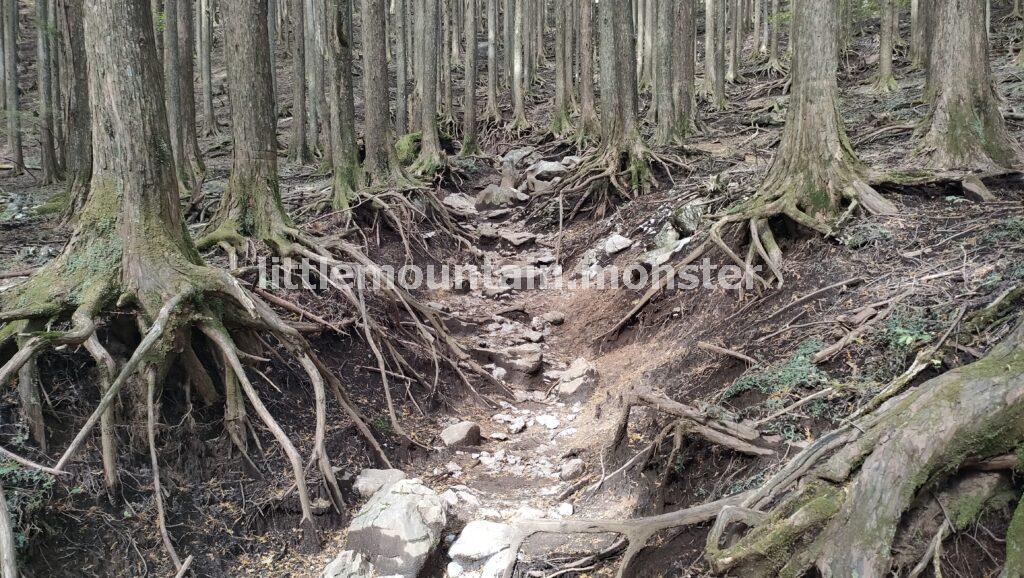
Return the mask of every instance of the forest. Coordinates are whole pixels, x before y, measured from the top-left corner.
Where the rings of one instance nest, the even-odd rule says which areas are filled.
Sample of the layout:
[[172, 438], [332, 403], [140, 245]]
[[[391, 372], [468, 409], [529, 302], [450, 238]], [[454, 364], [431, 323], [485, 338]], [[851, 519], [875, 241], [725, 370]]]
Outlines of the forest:
[[739, 577], [1024, 577], [1024, 11], [1019, 0], [0, 0], [0, 578], [154, 576], [374, 578]]

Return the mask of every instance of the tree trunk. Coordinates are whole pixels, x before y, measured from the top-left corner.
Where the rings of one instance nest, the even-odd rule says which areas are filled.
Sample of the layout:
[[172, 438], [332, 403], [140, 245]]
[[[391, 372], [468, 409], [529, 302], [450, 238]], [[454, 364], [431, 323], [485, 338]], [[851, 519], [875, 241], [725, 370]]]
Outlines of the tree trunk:
[[673, 58], [680, 59], [685, 57], [672, 51], [675, 44], [673, 37], [679, 15], [676, 11], [676, 0], [659, 0], [656, 19], [656, 41], [655, 52], [657, 63], [657, 69], [655, 74], [657, 98], [657, 125], [656, 140], [661, 144], [670, 144], [678, 135], [678, 120], [675, 108], [673, 72]]
[[307, 118], [307, 82], [305, 6], [304, 0], [294, 0], [292, 8], [293, 24], [293, 91], [292, 114], [292, 133], [289, 159], [296, 164], [305, 164], [311, 161], [311, 156], [308, 139]]
[[803, 0], [795, 2], [791, 41], [794, 47], [791, 96], [787, 119], [778, 150], [759, 193], [752, 202], [756, 205], [772, 205], [769, 213], [782, 212], [803, 226], [827, 234], [843, 209], [843, 201], [857, 201], [871, 213], [892, 213], [896, 208], [867, 186], [860, 177], [863, 169], [850, 147], [838, 108], [839, 94], [837, 81], [838, 57], [836, 46], [839, 23], [838, 7], [830, 3], [823, 5]]
[[594, 36], [593, 27], [594, 5], [593, 0], [579, 0], [580, 4], [580, 101], [581, 105], [580, 116], [580, 139], [585, 141], [589, 137], [597, 134], [599, 130], [599, 123], [595, 103], [594, 78], [594, 53], [593, 40]]
[[13, 174], [21, 174], [24, 169], [24, 162], [18, 100], [19, 100], [17, 43], [19, 26], [18, 0], [1, 0], [4, 7], [4, 43], [7, 126], [8, 147], [11, 160], [14, 165]]
[[233, 0], [226, 8], [225, 31], [225, 48], [233, 146], [232, 166], [227, 186], [217, 212], [211, 222], [212, 231], [198, 243], [202, 248], [223, 242], [243, 247], [247, 238], [263, 240], [281, 255], [287, 255], [288, 251], [284, 231], [290, 224], [283, 210], [279, 196], [276, 139], [276, 121], [273, 114], [269, 45], [266, 18], [266, 0]]
[[452, 77], [452, 59], [448, 57], [451, 45], [457, 43], [452, 18], [452, 0], [441, 0], [443, 10], [441, 15], [442, 43], [440, 54], [434, 56], [440, 61], [441, 114], [447, 125], [454, 126], [454, 101]]
[[12, 521], [7, 504], [2, 485], [0, 485], [0, 578], [18, 578], [18, 574], [16, 558], [16, 549]]
[[169, 126], [171, 151], [177, 179], [182, 193], [192, 190], [192, 181], [187, 176], [187, 162], [184, 156], [185, 147], [184, 142], [182, 92], [182, 83], [178, 29], [179, 23], [178, 4], [188, 0], [164, 0], [163, 39], [163, 60], [165, 91], [165, 100]]
[[990, 70], [987, 39], [984, 30], [985, 23], [984, 0], [937, 0], [932, 5], [929, 25], [934, 28], [928, 77], [929, 99], [931, 106], [926, 123], [927, 129], [918, 156], [923, 157], [930, 167], [941, 170], [989, 171], [1015, 168], [1021, 160], [1021, 152], [1008, 134], [1000, 112]]
[[878, 77], [875, 82], [875, 90], [882, 93], [887, 93], [897, 88], [897, 84], [893, 75], [893, 58], [894, 38], [893, 17], [895, 0], [880, 0], [880, 23], [879, 44], [880, 48]]
[[560, 0], [555, 0], [556, 17], [555, 32], [555, 84], [554, 107], [552, 118], [551, 130], [553, 134], [560, 136], [566, 133], [570, 128], [568, 93], [571, 87], [567, 85], [568, 75], [569, 58], [568, 39], [566, 33], [568, 27], [566, 10], [567, 2]]
[[179, 64], [181, 78], [179, 82], [181, 113], [180, 119], [182, 136], [184, 168], [188, 173], [190, 188], [197, 195], [206, 172], [198, 142], [196, 124], [195, 81], [194, 25], [193, 0], [183, 0], [179, 6], [178, 32]]
[[348, 211], [360, 184], [359, 152], [356, 137], [353, 78], [352, 38], [348, 35], [350, 31], [347, 21], [351, 11], [350, 0], [331, 0], [327, 12], [329, 37], [327, 46], [329, 57], [328, 79], [330, 86], [328, 102], [330, 118], [331, 161], [333, 169], [332, 182], [332, 206], [339, 211]]
[[386, 37], [386, 0], [362, 0], [363, 69], [364, 91], [364, 134], [365, 150], [364, 173], [369, 187], [395, 185], [400, 175], [396, 154], [393, 144], [389, 100], [386, 42], [379, 41]]
[[725, 89], [725, 68], [726, 4], [727, 0], [706, 0], [705, 27], [705, 91], [709, 96], [709, 100], [713, 107], [720, 110], [725, 108], [726, 104]]
[[60, 179], [54, 141], [54, 102], [52, 101], [51, 32], [48, 0], [36, 0], [37, 49], [38, 95], [40, 126], [40, 141], [42, 180], [44, 184], [50, 184]]
[[395, 42], [394, 50], [396, 73], [396, 109], [395, 113], [396, 125], [396, 131], [398, 135], [403, 135], [409, 132], [409, 123], [408, 72], [409, 68], [408, 57], [409, 52], [407, 42], [408, 12], [407, 0], [395, 0], [394, 30]]
[[696, 62], [695, 47], [696, 32], [695, 11], [695, 3], [690, 0], [683, 0], [678, 3], [673, 20], [676, 26], [674, 34], [671, 62], [673, 67], [672, 74], [672, 90], [675, 112], [675, 132], [681, 138], [693, 133], [696, 127], [696, 114], [694, 84]]
[[200, 14], [199, 18], [200, 26], [199, 44], [200, 48], [199, 55], [201, 72], [203, 133], [204, 136], [211, 136], [220, 132], [214, 112], [212, 70], [212, 54], [214, 38], [213, 31], [213, 21], [211, 0], [200, 0]]
[[498, 0], [486, 0], [487, 34], [488, 73], [486, 105], [483, 119], [488, 123], [500, 121], [502, 117], [497, 101], [499, 71], [498, 66]]
[[741, 0], [727, 0], [728, 19], [730, 24], [729, 35], [729, 39], [727, 69], [725, 78], [728, 83], [736, 83], [739, 79], [740, 54], [741, 50], [741, 33], [742, 25], [740, 5]]
[[513, 54], [512, 92], [513, 102], [513, 114], [512, 129], [521, 130], [529, 126], [525, 111], [526, 66], [525, 59], [526, 42], [524, 36], [527, 32], [525, 26], [525, 4], [530, 0], [514, 0], [515, 6], [513, 44], [512, 48]]
[[465, 4], [463, 29], [465, 38], [464, 92], [463, 119], [463, 140], [460, 154], [464, 156], [472, 155], [479, 152], [478, 138], [476, 90], [477, 82], [477, 0], [467, 0]]
[[87, 67], [83, 23], [83, 0], [58, 0], [63, 44], [63, 68], [66, 72], [63, 77], [66, 87], [64, 91], [64, 108], [68, 119], [66, 164], [69, 202], [64, 216], [66, 221], [76, 218], [84, 205], [89, 188], [92, 171], [92, 129], [89, 103]]
[[504, 77], [504, 87], [511, 89], [513, 84], [514, 64], [513, 50], [514, 42], [515, 18], [515, 8], [516, 0], [502, 0], [504, 8], [503, 21], [503, 64], [505, 72]]
[[421, 0], [420, 13], [417, 23], [422, 44], [421, 49], [420, 75], [421, 129], [422, 136], [420, 154], [412, 168], [417, 175], [433, 175], [441, 165], [443, 152], [440, 144], [438, 130], [437, 89], [438, 81], [439, 39], [439, 3], [433, 0]]
[[780, 30], [782, 25], [780, 0], [771, 0], [771, 15], [769, 19], [769, 25], [768, 60], [767, 67], [769, 71], [779, 72], [783, 72], [784, 68], [780, 59]]

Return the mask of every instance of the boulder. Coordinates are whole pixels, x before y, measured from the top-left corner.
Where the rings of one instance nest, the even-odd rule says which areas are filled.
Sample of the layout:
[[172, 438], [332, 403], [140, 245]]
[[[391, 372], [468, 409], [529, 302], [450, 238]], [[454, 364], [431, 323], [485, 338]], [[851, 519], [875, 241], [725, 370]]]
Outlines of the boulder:
[[478, 562], [484, 560], [509, 547], [512, 539], [513, 528], [509, 525], [483, 520], [475, 520], [468, 524], [451, 547], [448, 553], [450, 558], [468, 568]]
[[565, 314], [559, 311], [550, 311], [541, 315], [541, 320], [546, 323], [551, 325], [558, 326], [563, 324], [565, 320]]
[[479, 192], [476, 197], [476, 206], [481, 209], [492, 209], [504, 207], [514, 204], [516, 202], [529, 200], [529, 196], [516, 190], [515, 188], [503, 186], [499, 184], [490, 184]]
[[703, 206], [695, 202], [689, 202], [680, 206], [673, 210], [670, 216], [670, 222], [676, 231], [683, 236], [691, 236], [696, 233], [700, 227], [704, 214], [704, 210]]
[[522, 148], [512, 150], [505, 154], [503, 158], [503, 162], [514, 166], [518, 165], [524, 161], [528, 157], [535, 152], [535, 147], [524, 147]]
[[361, 471], [354, 484], [354, 488], [363, 498], [368, 498], [380, 491], [407, 477], [403, 471], [396, 469], [378, 469], [366, 468]]
[[447, 523], [447, 509], [440, 496], [417, 479], [403, 479], [376, 493], [363, 507], [353, 519], [348, 531], [347, 548], [360, 555], [370, 564], [378, 575], [416, 578], [426, 563], [429, 556], [440, 541], [442, 532]]
[[474, 200], [464, 193], [452, 193], [443, 198], [442, 203], [449, 208], [457, 212], [468, 215], [477, 214]]
[[581, 390], [590, 389], [597, 383], [597, 371], [595, 365], [583, 358], [577, 358], [560, 376], [557, 388], [558, 393], [563, 396], [570, 396], [574, 395]]
[[573, 480], [579, 477], [585, 471], [585, 464], [583, 460], [578, 458], [574, 458], [565, 462], [561, 467], [559, 473], [560, 480], [569, 481]]
[[526, 343], [519, 345], [506, 348], [497, 352], [497, 361], [503, 365], [508, 367], [530, 375], [537, 373], [542, 368], [543, 360], [542, 350], [540, 345], [536, 343]]
[[501, 231], [498, 236], [503, 241], [514, 247], [519, 247], [536, 241], [537, 236], [533, 234], [525, 232]]
[[605, 252], [609, 255], [613, 255], [625, 250], [633, 245], [633, 240], [618, 234], [614, 234], [605, 241], [604, 248]]
[[474, 422], [464, 421], [445, 428], [440, 435], [443, 443], [448, 447], [465, 446], [472, 446], [479, 445], [481, 441], [481, 433], [480, 426]]
[[559, 162], [547, 161], [538, 161], [529, 167], [526, 172], [528, 179], [531, 178], [542, 180], [549, 180], [557, 176], [565, 174], [568, 170], [565, 165]]

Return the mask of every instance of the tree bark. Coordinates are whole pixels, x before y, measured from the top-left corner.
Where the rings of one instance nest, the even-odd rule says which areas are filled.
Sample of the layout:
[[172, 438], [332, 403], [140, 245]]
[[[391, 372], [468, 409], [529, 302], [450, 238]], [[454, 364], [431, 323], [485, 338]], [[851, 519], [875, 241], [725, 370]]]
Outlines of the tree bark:
[[467, 0], [465, 4], [463, 29], [465, 38], [464, 92], [463, 119], [463, 137], [462, 148], [460, 152], [463, 156], [472, 155], [479, 152], [478, 138], [476, 90], [477, 82], [477, 0]]
[[215, 116], [213, 98], [212, 61], [212, 54], [214, 38], [213, 27], [212, 5], [211, 0], [200, 0], [200, 8], [199, 19], [200, 27], [199, 42], [200, 48], [199, 53], [202, 100], [203, 135], [208, 137], [219, 133], [219, 127]]
[[524, 36], [527, 32], [525, 25], [525, 4], [530, 0], [515, 0], [514, 30], [512, 50], [513, 54], [512, 58], [513, 62], [512, 81], [513, 114], [512, 128], [516, 130], [526, 129], [529, 125], [525, 111], [525, 94], [527, 79], [527, 73], [525, 59], [526, 42]]
[[556, 0], [555, 5], [556, 16], [555, 33], [555, 84], [554, 107], [552, 113], [551, 130], [553, 134], [561, 136], [570, 129], [568, 94], [570, 88], [567, 84], [568, 76], [568, 63], [569, 53], [566, 34], [567, 28], [566, 1]]
[[397, 135], [403, 135], [409, 132], [409, 121], [408, 75], [409, 65], [408, 60], [409, 48], [407, 44], [407, 32], [409, 11], [407, 5], [407, 0], [395, 0], [394, 28], [395, 44], [394, 50], [396, 73], [396, 109], [395, 114]]
[[50, 184], [60, 179], [54, 137], [54, 111], [51, 58], [51, 32], [48, 0], [36, 0], [37, 50], [38, 95], [40, 126], [40, 144], [42, 180], [44, 184]]
[[713, 107], [720, 110], [725, 108], [726, 104], [725, 89], [725, 4], [726, 0], [706, 0], [705, 23], [705, 91]]
[[680, 137], [684, 137], [695, 132], [697, 119], [696, 114], [694, 82], [696, 65], [695, 42], [696, 38], [695, 3], [690, 0], [682, 0], [678, 5], [674, 20], [676, 27], [673, 40], [672, 75], [672, 89], [675, 112], [675, 132]]
[[329, 37], [327, 46], [329, 57], [328, 79], [330, 86], [328, 102], [330, 118], [331, 161], [333, 169], [332, 182], [332, 204], [335, 210], [347, 211], [361, 183], [358, 147], [356, 137], [353, 78], [352, 40], [347, 20], [351, 13], [350, 0], [331, 0], [327, 13]]
[[433, 175], [441, 165], [443, 158], [438, 131], [437, 89], [438, 83], [438, 69], [439, 49], [440, 24], [438, 2], [431, 0], [421, 0], [420, 13], [417, 24], [421, 38], [421, 51], [419, 96], [421, 104], [421, 147], [419, 156], [413, 166], [413, 172], [422, 175]]
[[497, 101], [498, 81], [499, 77], [498, 58], [498, 0], [486, 0], [488, 63], [487, 100], [483, 119], [488, 123], [500, 121], [502, 117]]
[[655, 51], [657, 66], [655, 77], [657, 97], [657, 124], [656, 139], [659, 144], [670, 144], [678, 135], [678, 120], [674, 95], [673, 58], [681, 59], [685, 56], [672, 51], [675, 45], [674, 36], [678, 16], [675, 0], [660, 0], [658, 4], [658, 12], [655, 20], [657, 33]]
[[1016, 168], [1021, 160], [1021, 151], [1008, 134], [1001, 114], [990, 70], [987, 39], [984, 33], [985, 19], [985, 0], [937, 0], [932, 4], [930, 24], [934, 30], [928, 73], [928, 85], [931, 107], [926, 122], [927, 130], [917, 155], [933, 168], [943, 170], [990, 171]]
[[730, 38], [728, 62], [726, 76], [726, 82], [733, 83], [743, 81], [740, 72], [741, 58], [741, 54], [743, 46], [743, 26], [741, 5], [742, 0], [729, 0], [729, 19], [731, 23], [729, 40]]
[[2, 0], [4, 9], [4, 55], [5, 59], [6, 87], [7, 134], [9, 154], [14, 165], [13, 174], [21, 174], [24, 169], [24, 163], [19, 106], [18, 102], [20, 93], [17, 79], [18, 61], [17, 47], [19, 25], [18, 0]]
[[192, 180], [187, 177], [187, 162], [185, 158], [184, 131], [183, 126], [184, 122], [182, 98], [182, 72], [180, 61], [179, 37], [178, 33], [179, 21], [178, 5], [188, 0], [164, 0], [163, 39], [163, 56], [165, 99], [170, 135], [170, 148], [177, 178], [182, 194], [192, 190]]
[[400, 176], [396, 153], [393, 144], [389, 100], [386, 43], [379, 40], [385, 37], [386, 0], [362, 0], [363, 67], [365, 120], [364, 134], [365, 150], [364, 173], [369, 186], [385, 186], [395, 184]]
[[594, 4], [593, 0], [580, 0], [580, 115], [579, 138], [584, 141], [589, 137], [597, 134], [600, 129], [595, 103], [594, 76], [594, 48], [593, 43], [594, 35], [593, 28]]
[[294, 0], [292, 8], [293, 21], [293, 91], [292, 114], [292, 133], [289, 160], [297, 164], [305, 164], [311, 161], [312, 156], [309, 147], [307, 121], [307, 74], [305, 8], [305, 0]]
[[221, 242], [242, 246], [247, 238], [263, 240], [281, 255], [288, 255], [288, 242], [284, 237], [284, 231], [290, 224], [283, 210], [279, 196], [276, 139], [276, 120], [273, 114], [269, 45], [266, 16], [266, 0], [234, 0], [226, 6], [225, 37], [233, 149], [232, 166], [227, 186], [217, 212], [211, 222], [211, 231], [198, 244], [205, 248]]
[[880, 48], [878, 77], [875, 82], [875, 90], [882, 93], [887, 93], [897, 88], [893, 72], [894, 24], [893, 25], [894, 5], [895, 0], [880, 0], [880, 23], [879, 44]]
[[0, 578], [18, 578], [18, 574], [16, 558], [16, 547], [15, 547], [13, 526], [6, 499], [2, 485], [0, 485]]
[[205, 177], [206, 171], [198, 141], [196, 122], [195, 77], [195, 45], [193, 0], [183, 0], [179, 6], [178, 32], [179, 64], [181, 78], [179, 82], [181, 124], [184, 166], [189, 178], [190, 190], [197, 194]]
[[68, 118], [68, 125], [65, 163], [68, 179], [68, 193], [69, 201], [64, 217], [66, 221], [76, 218], [84, 205], [89, 188], [92, 172], [92, 131], [88, 89], [89, 81], [87, 74], [86, 53], [83, 24], [83, 0], [57, 0], [63, 41], [62, 60], [65, 73], [62, 79], [65, 83], [63, 106]]

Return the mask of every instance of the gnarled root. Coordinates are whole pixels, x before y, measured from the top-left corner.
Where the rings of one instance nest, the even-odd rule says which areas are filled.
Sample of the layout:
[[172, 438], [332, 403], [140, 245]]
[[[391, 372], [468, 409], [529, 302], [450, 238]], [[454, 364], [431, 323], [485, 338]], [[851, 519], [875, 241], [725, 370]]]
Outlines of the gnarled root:
[[[747, 576], [798, 575], [815, 565], [825, 576], [854, 574], [867, 577], [887, 575], [894, 563], [892, 547], [904, 515], [917, 500], [948, 479], [955, 481], [964, 466], [1016, 448], [1024, 441], [1024, 322], [981, 360], [935, 378], [882, 404], [877, 410], [816, 441], [744, 501], [742, 507], [759, 511], [798, 481], [800, 486], [770, 510], [767, 519], [733, 545], [708, 544], [707, 555], [717, 571]], [[828, 452], [837, 451], [822, 463]]]

